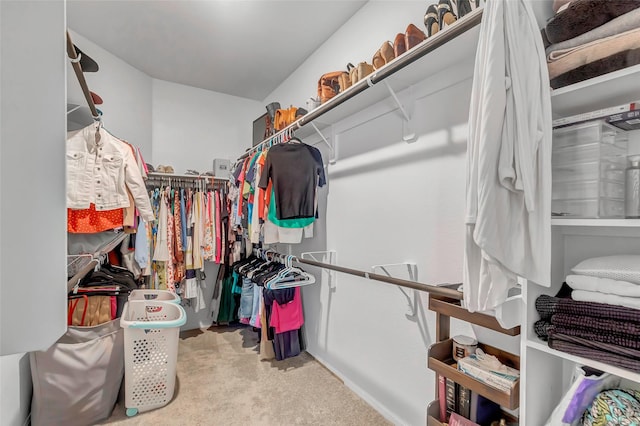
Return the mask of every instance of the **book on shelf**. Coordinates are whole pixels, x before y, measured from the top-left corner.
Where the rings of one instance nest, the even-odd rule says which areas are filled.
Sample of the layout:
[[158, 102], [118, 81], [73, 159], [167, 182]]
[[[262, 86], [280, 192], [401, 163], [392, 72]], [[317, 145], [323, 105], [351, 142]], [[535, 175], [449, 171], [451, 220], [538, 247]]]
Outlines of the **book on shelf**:
[[475, 392], [471, 392], [470, 399], [470, 414], [468, 418], [475, 423], [482, 425], [488, 424], [495, 420], [500, 419], [501, 411], [500, 405], [490, 400]]
[[439, 420], [443, 423], [447, 421], [447, 411], [446, 406], [447, 408], [446, 397], [446, 379], [443, 375], [438, 375], [438, 391], [439, 413]]
[[458, 388], [458, 384], [451, 379], [447, 378], [445, 379], [446, 405], [446, 411], [445, 413], [447, 421], [449, 419], [451, 414], [457, 412], [458, 393], [457, 392]]
[[470, 403], [471, 393], [470, 389], [464, 386], [459, 384], [458, 387], [458, 396], [457, 413], [462, 416], [466, 418], [470, 418]]
[[599, 119], [604, 119], [610, 116], [621, 114], [631, 111], [640, 110], [640, 101], [633, 102], [611, 107], [567, 117], [563, 117], [552, 121], [552, 128], [559, 128], [577, 124], [588, 121]]
[[454, 412], [449, 420], [449, 426], [479, 426], [478, 424]]

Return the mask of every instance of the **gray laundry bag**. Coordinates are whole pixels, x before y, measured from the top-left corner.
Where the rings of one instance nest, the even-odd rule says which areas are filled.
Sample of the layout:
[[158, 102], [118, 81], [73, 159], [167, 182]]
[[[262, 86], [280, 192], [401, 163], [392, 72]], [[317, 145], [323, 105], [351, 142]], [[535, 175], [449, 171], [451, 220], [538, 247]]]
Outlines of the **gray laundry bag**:
[[90, 425], [109, 417], [117, 400], [124, 373], [124, 335], [118, 319], [97, 326], [89, 327], [69, 327], [66, 333], [46, 351], [30, 352], [30, 360], [33, 389], [31, 419], [33, 426], [46, 425]]

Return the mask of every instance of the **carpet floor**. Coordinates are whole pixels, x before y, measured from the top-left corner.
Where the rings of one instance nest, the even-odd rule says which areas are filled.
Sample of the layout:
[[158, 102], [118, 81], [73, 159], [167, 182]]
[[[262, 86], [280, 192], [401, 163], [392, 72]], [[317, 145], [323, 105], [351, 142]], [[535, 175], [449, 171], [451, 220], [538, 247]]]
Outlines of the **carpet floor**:
[[182, 334], [179, 345], [176, 389], [173, 400], [164, 407], [127, 418], [123, 404], [119, 403], [110, 418], [101, 424], [132, 425], [359, 425], [390, 425], [388, 421], [343, 384], [340, 380], [305, 352], [296, 357], [281, 361], [259, 361], [257, 353], [258, 347], [257, 334], [249, 328], [229, 326], [190, 331]]

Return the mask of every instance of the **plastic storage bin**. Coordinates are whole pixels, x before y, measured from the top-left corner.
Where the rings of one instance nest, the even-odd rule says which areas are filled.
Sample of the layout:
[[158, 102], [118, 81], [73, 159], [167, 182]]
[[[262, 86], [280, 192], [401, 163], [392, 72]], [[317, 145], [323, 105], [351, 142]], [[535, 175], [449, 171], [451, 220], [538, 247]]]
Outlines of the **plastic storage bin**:
[[626, 162], [627, 148], [626, 143], [610, 144], [597, 142], [588, 144], [559, 149], [554, 149], [552, 155], [552, 165], [559, 166], [576, 163], [585, 163], [606, 160], [610, 162], [625, 164]]
[[552, 178], [554, 186], [558, 182], [585, 181], [605, 179], [611, 181], [624, 182], [625, 172], [624, 164], [611, 162], [603, 160], [587, 163], [570, 164], [554, 167], [552, 171]]
[[626, 133], [617, 128], [606, 123], [602, 120], [595, 120], [571, 126], [554, 129], [553, 134], [553, 149], [557, 149], [565, 147], [569, 147], [597, 142], [605, 144], [611, 144], [626, 140]]
[[121, 326], [124, 330], [125, 374], [125, 404], [127, 416], [133, 416], [138, 413], [161, 407], [167, 404], [173, 397], [175, 385], [178, 348], [179, 328], [186, 323], [186, 315], [183, 307], [175, 303], [158, 301], [132, 300], [125, 304], [120, 322]]
[[131, 291], [128, 299], [129, 301], [136, 300], [146, 300], [161, 301], [173, 303], [180, 304], [181, 300], [180, 296], [167, 290], [140, 289], [136, 289]]
[[552, 213], [561, 217], [574, 218], [578, 217], [585, 218], [624, 217], [624, 200], [600, 198], [594, 199], [570, 200], [552, 200]]
[[600, 197], [622, 199], [625, 197], [625, 187], [624, 182], [603, 180], [591, 180], [589, 181], [565, 182], [558, 182], [553, 185], [552, 196], [553, 200], [587, 199]]

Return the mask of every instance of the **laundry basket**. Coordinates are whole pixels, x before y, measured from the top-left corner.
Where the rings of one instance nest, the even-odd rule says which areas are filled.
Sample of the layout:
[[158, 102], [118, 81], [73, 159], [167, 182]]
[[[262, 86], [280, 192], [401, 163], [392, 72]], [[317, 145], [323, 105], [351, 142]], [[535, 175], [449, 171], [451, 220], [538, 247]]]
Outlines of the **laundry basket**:
[[172, 399], [175, 385], [178, 348], [179, 328], [186, 323], [186, 313], [179, 304], [160, 301], [132, 300], [125, 304], [120, 322], [124, 332], [125, 370], [125, 404], [127, 416], [133, 416], [140, 412], [146, 411], [164, 406]]
[[173, 303], [180, 304], [181, 300], [180, 296], [170, 291], [166, 290], [142, 289], [135, 289], [130, 292], [128, 299], [129, 301], [136, 300], [148, 300], [168, 302]]

